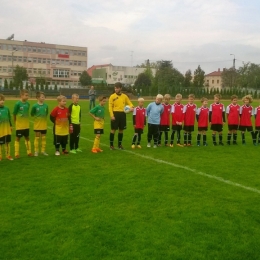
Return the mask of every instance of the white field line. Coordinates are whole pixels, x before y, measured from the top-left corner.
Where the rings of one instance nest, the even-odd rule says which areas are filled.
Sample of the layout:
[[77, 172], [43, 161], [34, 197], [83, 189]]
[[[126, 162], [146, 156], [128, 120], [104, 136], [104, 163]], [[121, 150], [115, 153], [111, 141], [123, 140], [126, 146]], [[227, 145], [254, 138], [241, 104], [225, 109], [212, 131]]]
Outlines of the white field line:
[[[156, 159], [152, 157], [136, 153], [132, 151], [127, 150], [123, 150], [119, 152], [125, 152], [139, 157], [144, 159], [156, 162], [162, 164], [164, 164], [172, 166], [176, 168], [178, 168], [191, 172], [194, 174], [198, 175], [212, 179], [216, 180], [220, 182], [246, 190], [256, 193], [260, 194], [260, 190], [231, 181], [218, 176], [208, 174], [185, 166], [170, 162], [159, 159]], [[93, 143], [94, 139], [90, 139], [80, 136], [80, 138], [92, 143]], [[106, 144], [104, 144], [102, 143], [103, 146], [110, 147]], [[50, 129], [52, 129], [52, 127], [47, 127]], [[33, 123], [32, 121], [29, 122]], [[149, 148], [152, 149], [154, 148]]]
[[[159, 159], [156, 159], [152, 157], [136, 153], [132, 151], [126, 150], [122, 150], [122, 152], [124, 152], [140, 157], [144, 159], [149, 160], [162, 164], [164, 164], [172, 166], [176, 168], [184, 169], [185, 170], [201, 176], [216, 180], [220, 182], [224, 183], [237, 187], [254, 192], [260, 194], [260, 190], [251, 187], [245, 186], [241, 184], [227, 180], [221, 177], [213, 175], [208, 174], [185, 166], [170, 162]], [[80, 138], [90, 142], [93, 142], [93, 140], [86, 138], [81, 136]], [[109, 146], [105, 144], [101, 144], [104, 146], [109, 147]]]

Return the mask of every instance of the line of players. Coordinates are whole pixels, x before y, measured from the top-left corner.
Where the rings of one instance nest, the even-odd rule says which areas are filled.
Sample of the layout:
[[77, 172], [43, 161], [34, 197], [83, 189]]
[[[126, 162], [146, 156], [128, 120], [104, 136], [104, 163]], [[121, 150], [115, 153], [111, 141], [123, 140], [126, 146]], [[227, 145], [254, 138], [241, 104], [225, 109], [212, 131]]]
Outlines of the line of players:
[[[208, 108], [208, 98], [201, 98], [201, 107], [197, 107], [194, 103], [195, 96], [191, 93], [188, 97], [188, 102], [185, 106], [181, 103], [182, 99], [182, 95], [178, 93], [175, 97], [175, 102], [172, 106], [170, 103], [170, 95], [166, 94], [165, 96], [157, 95], [155, 102], [150, 103], [146, 109], [142, 107], [144, 102], [142, 98], [138, 99], [138, 107], [133, 110], [133, 122], [135, 129], [135, 134], [132, 143], [132, 148], [136, 148], [136, 140], [138, 136], [137, 147], [141, 148], [140, 143], [142, 130], [146, 121], [145, 116], [147, 116], [148, 126], [148, 132], [147, 136], [148, 142], [147, 147], [151, 147], [151, 142], [153, 138], [154, 143], [153, 147], [161, 146], [161, 140], [164, 133], [164, 142], [165, 146], [174, 147], [175, 134], [177, 141], [176, 145], [181, 147], [192, 145], [192, 133], [194, 130], [195, 121], [197, 118], [198, 127], [197, 142], [197, 146], [208, 146], [206, 133], [209, 126], [212, 131], [212, 141], [214, 146], [219, 145], [223, 146], [223, 126], [226, 122], [227, 117], [228, 128], [227, 143], [229, 146], [232, 142], [235, 146], [237, 143], [237, 130], [241, 131], [242, 144], [245, 145], [245, 132], [247, 131], [251, 133], [253, 144], [256, 145], [260, 143], [260, 105], [254, 109], [250, 104], [253, 102], [252, 95], [247, 95], [242, 98], [243, 106], [238, 105], [238, 98], [235, 94], [231, 96], [231, 103], [226, 109], [220, 101], [221, 96], [218, 94], [214, 95], [214, 102]], [[184, 130], [184, 140], [183, 145], [181, 142], [181, 130]], [[171, 118], [172, 130], [169, 143], [170, 119]], [[252, 116], [255, 116], [255, 132], [252, 123]], [[218, 134], [218, 143], [217, 141]]]

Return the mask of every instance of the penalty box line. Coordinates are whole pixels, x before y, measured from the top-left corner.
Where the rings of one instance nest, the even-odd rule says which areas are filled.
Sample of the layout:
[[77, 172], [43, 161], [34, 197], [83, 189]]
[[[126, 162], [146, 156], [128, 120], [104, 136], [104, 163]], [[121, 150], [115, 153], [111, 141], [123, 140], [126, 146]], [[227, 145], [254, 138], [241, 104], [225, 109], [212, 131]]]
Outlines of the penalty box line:
[[[237, 187], [256, 193], [260, 194], [260, 190], [237, 183], [223, 178], [218, 176], [208, 174], [185, 166], [170, 162], [144, 155], [136, 153], [132, 151], [127, 150], [123, 150], [119, 152], [125, 152], [139, 157], [144, 159], [149, 160], [162, 164], [164, 164], [172, 166], [176, 168], [178, 168], [194, 173], [194, 174], [209, 178], [232, 186]], [[90, 142], [93, 142], [93, 140], [80, 136], [80, 138]], [[101, 144], [104, 146], [109, 147], [109, 146], [105, 144]]]

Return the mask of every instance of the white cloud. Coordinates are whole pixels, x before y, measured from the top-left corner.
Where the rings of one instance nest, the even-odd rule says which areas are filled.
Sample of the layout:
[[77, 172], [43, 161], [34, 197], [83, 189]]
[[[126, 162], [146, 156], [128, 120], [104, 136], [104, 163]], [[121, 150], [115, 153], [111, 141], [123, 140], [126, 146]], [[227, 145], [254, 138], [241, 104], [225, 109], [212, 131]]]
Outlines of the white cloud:
[[155, 60], [162, 59], [169, 59], [183, 70], [187, 68], [197, 66], [196, 62], [212, 62], [204, 64], [208, 71], [215, 66], [226, 66], [224, 62], [219, 65], [219, 60], [233, 60], [228, 54], [235, 52], [239, 56], [243, 56], [243, 60], [253, 60], [257, 62], [255, 57], [259, 57], [260, 30], [259, 26], [260, 22], [259, 13], [260, 5], [252, 2], [244, 4], [243, 1], [227, 0], [173, 0], [151, 1], [145, 0], [137, 2], [136, 0], [111, 1], [97, 0], [92, 2], [80, 0], [75, 1], [69, 0], [64, 1], [58, 0], [54, 1], [48, 0], [43, 1], [37, 0], [12, 1], [2, 0], [0, 14], [1, 38], [5, 38], [14, 33], [16, 39], [63, 44], [85, 46], [89, 47], [89, 65], [112, 62], [116, 65], [131, 65], [130, 51], [134, 51], [133, 58], [133, 64], [141, 63], [145, 59]]

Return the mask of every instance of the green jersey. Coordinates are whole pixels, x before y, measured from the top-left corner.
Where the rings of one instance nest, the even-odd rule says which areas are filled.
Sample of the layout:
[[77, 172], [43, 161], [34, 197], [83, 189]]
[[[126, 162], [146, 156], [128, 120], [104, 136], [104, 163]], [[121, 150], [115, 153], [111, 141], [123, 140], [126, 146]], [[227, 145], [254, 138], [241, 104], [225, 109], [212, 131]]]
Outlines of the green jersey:
[[31, 116], [34, 117], [34, 130], [46, 130], [47, 128], [47, 123], [48, 109], [48, 105], [44, 103], [43, 104], [39, 104], [37, 103], [33, 105], [31, 111]]
[[9, 109], [7, 107], [3, 106], [4, 107], [0, 107], [0, 138], [9, 135], [11, 135], [11, 117]]
[[100, 105], [98, 105], [91, 110], [90, 111], [91, 114], [95, 115], [95, 117], [98, 117], [104, 119], [105, 113], [105, 107]]
[[16, 130], [30, 129], [29, 128], [29, 112], [30, 104], [26, 101], [27, 102], [18, 101], [15, 105], [13, 113], [16, 117]]

